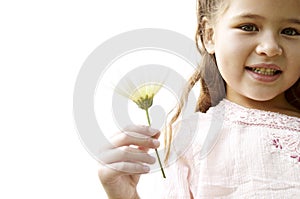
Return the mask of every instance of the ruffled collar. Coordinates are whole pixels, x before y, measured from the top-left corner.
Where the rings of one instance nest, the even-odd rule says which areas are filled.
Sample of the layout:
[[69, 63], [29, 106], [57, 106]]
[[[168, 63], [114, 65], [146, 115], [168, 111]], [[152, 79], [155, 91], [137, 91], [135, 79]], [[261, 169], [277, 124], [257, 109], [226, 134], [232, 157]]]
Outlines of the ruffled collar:
[[224, 114], [224, 121], [228, 121], [234, 123], [252, 126], [263, 126], [276, 129], [284, 129], [299, 132], [300, 134], [300, 118], [286, 115], [284, 114], [274, 112], [255, 109], [249, 108], [244, 107], [228, 100], [224, 98], [217, 106], [213, 108], [214, 114], [219, 112], [219, 114]]

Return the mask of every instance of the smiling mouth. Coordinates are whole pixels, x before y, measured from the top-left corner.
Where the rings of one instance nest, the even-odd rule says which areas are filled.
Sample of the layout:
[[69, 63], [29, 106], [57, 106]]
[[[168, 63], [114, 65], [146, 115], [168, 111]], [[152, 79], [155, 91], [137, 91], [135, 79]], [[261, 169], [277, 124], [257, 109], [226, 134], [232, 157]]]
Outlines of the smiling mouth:
[[281, 70], [277, 70], [272, 68], [268, 68], [256, 67], [247, 67], [249, 66], [245, 67], [247, 71], [248, 70], [251, 71], [257, 74], [268, 76], [274, 76], [282, 73], [282, 71]]

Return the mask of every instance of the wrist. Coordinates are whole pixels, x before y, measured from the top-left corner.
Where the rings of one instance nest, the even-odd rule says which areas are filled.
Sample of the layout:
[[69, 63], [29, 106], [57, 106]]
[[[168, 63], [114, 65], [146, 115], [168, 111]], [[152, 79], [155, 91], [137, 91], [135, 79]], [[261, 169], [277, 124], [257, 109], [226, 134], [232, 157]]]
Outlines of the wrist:
[[140, 199], [140, 198], [137, 192], [135, 192], [134, 197], [133, 195], [132, 199]]
[[[131, 197], [127, 199], [141, 199], [138, 194], [139, 193], [136, 193]], [[108, 199], [124, 199], [124, 197], [108, 197]]]

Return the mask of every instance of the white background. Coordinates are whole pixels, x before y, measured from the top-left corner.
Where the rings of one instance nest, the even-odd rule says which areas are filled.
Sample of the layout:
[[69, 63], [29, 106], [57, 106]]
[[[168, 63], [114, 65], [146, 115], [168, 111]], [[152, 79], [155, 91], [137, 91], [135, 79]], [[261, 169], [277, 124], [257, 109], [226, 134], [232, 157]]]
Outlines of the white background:
[[[0, 198], [46, 198], [106, 198], [97, 176], [98, 163], [88, 154], [79, 139], [73, 119], [72, 110], [72, 98], [75, 81], [82, 64], [90, 53], [103, 42], [112, 37], [123, 32], [140, 28], [161, 28], [176, 31], [193, 39], [196, 26], [195, 1], [173, 0], [104, 0], [100, 1], [84, 0], [54, 0], [50, 1], [32, 0], [24, 1], [16, 0], [1, 1], [0, 6], [0, 125]], [[142, 198], [155, 198], [150, 196], [152, 184], [143, 183], [141, 190]]]

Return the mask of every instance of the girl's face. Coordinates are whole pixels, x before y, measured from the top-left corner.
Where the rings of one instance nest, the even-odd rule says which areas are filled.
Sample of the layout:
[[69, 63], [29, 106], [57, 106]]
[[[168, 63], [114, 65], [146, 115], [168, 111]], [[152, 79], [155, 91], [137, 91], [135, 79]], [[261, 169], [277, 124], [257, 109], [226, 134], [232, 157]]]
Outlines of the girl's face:
[[227, 9], [218, 19], [212, 29], [213, 35], [210, 40], [207, 49], [210, 53], [215, 53], [217, 64], [221, 74], [227, 84], [227, 98], [240, 104], [249, 106], [249, 102], [266, 101], [275, 101], [282, 104], [286, 102], [284, 96], [284, 92], [296, 82], [300, 76], [300, 0], [227, 0], [229, 5]]

